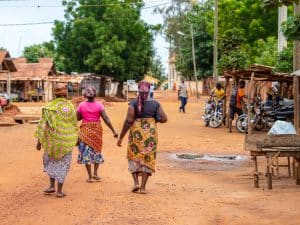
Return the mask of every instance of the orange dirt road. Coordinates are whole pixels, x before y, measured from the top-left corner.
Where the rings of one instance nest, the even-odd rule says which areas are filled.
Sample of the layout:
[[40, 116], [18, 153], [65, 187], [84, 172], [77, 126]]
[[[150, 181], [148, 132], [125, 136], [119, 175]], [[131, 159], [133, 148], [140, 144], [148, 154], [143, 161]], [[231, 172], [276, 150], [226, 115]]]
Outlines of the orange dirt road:
[[[162, 103], [170, 119], [167, 124], [159, 125], [159, 150], [157, 166], [157, 171], [150, 179], [148, 186], [148, 194], [144, 195], [131, 193], [132, 179], [127, 169], [126, 152], [126, 140], [122, 148], [118, 148], [109, 130], [105, 126], [104, 143], [104, 151], [105, 163], [100, 166], [101, 183], [85, 183], [87, 176], [84, 166], [76, 164], [77, 151], [74, 147], [72, 166], [65, 183], [64, 190], [67, 194], [66, 198], [58, 199], [54, 196], [46, 196], [41, 192], [48, 184], [48, 176], [42, 172], [42, 152], [35, 151], [35, 140], [33, 136], [36, 126], [27, 124], [13, 127], [0, 127], [0, 225], [11, 225], [113, 225], [139, 224], [150, 225], [283, 225], [293, 225], [300, 224], [300, 187], [295, 185], [293, 179], [287, 178], [285, 169], [281, 169], [282, 179], [273, 181], [273, 190], [267, 190], [265, 179], [261, 180], [259, 189], [253, 189], [252, 165], [249, 157], [243, 162], [233, 163], [211, 162], [184, 160], [176, 160], [175, 153], [190, 153], [224, 155], [248, 155], [243, 149], [243, 142], [244, 136], [235, 132], [231, 134], [227, 133], [225, 128], [215, 129], [204, 127], [201, 117], [204, 98], [198, 103], [194, 101], [188, 104], [186, 114], [179, 114], [178, 109], [178, 103], [174, 101], [168, 101], [162, 96]], [[120, 131], [127, 107], [127, 103], [115, 103], [106, 109], [115, 127]], [[264, 173], [263, 160], [260, 160], [260, 171]]]

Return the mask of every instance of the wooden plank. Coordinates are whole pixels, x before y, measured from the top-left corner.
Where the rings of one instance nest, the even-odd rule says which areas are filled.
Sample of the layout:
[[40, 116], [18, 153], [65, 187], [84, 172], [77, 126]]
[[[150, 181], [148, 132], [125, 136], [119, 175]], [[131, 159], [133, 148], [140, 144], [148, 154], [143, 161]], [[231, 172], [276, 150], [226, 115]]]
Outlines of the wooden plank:
[[246, 151], [260, 151], [263, 149], [261, 148], [266, 148], [271, 147], [269, 148], [276, 147], [300, 147], [300, 136], [298, 135], [276, 135], [256, 134], [248, 135], [245, 136], [245, 143], [244, 147]]

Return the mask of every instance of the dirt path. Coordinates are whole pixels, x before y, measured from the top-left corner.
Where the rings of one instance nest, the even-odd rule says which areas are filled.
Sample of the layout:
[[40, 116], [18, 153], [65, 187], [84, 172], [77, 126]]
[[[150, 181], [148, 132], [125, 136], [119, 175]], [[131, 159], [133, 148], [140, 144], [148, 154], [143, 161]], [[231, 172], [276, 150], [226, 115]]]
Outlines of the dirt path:
[[[203, 106], [203, 100], [199, 103], [189, 103], [187, 114], [179, 114], [176, 102], [164, 102], [163, 105], [169, 116], [169, 124], [159, 125], [159, 151], [157, 167], [157, 172], [150, 180], [147, 195], [133, 194], [129, 192], [131, 185], [131, 177], [127, 170], [126, 153], [126, 146], [118, 148], [109, 131], [105, 127], [104, 144], [104, 155], [106, 161], [101, 167], [102, 182], [90, 184], [85, 182], [86, 176], [85, 168], [76, 164], [77, 150], [74, 149], [72, 166], [67, 178], [64, 188], [68, 195], [64, 200], [42, 195], [41, 190], [48, 185], [48, 177], [42, 173], [42, 152], [35, 151], [33, 135], [36, 125], [22, 125], [8, 128], [0, 127], [0, 219], [0, 224], [27, 225], [96, 225], [105, 224], [116, 225], [133, 224], [158, 225], [162, 224], [197, 225], [232, 225], [236, 224], [245, 225], [259, 224], [264, 225], [299, 224], [300, 218], [299, 213], [300, 187], [295, 186], [293, 180], [285, 178], [274, 181], [274, 189], [270, 191], [266, 190], [266, 182], [262, 180], [260, 189], [253, 189], [251, 160], [229, 166], [201, 162], [179, 161], [174, 159], [174, 153], [181, 153], [247, 155], [243, 150], [243, 135], [236, 133], [228, 134], [224, 128], [217, 129], [205, 128], [199, 116]], [[108, 107], [107, 111], [116, 127], [120, 130], [127, 107], [126, 103], [114, 103], [112, 107]]]

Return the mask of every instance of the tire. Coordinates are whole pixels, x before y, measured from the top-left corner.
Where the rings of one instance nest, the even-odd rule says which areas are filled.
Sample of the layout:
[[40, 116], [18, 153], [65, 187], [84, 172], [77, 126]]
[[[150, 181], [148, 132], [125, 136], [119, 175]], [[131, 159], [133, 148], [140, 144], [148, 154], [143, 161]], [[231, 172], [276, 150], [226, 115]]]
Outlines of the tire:
[[223, 121], [223, 116], [220, 114], [215, 114], [210, 118], [209, 122], [209, 126], [213, 128], [216, 128], [220, 127]]
[[241, 116], [240, 115], [236, 121], [236, 125], [235, 123], [237, 131], [241, 133], [246, 133], [248, 126], [248, 116], [244, 115]]

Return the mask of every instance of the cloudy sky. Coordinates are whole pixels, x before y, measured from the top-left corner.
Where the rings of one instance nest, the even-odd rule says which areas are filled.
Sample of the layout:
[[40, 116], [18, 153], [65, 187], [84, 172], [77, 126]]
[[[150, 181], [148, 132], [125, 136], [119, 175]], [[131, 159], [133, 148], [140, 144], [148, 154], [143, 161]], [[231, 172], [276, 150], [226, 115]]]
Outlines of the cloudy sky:
[[[51, 34], [52, 24], [28, 25], [12, 25], [15, 24], [21, 24], [51, 22], [55, 20], [64, 20], [63, 14], [64, 9], [61, 5], [61, 0], [0, 0], [0, 7], [1, 11], [0, 18], [0, 46], [8, 49], [12, 57], [17, 57], [21, 55], [24, 47], [29, 45], [36, 44], [51, 40], [52, 38]], [[166, 4], [170, 2], [170, 0], [145, 0], [146, 4], [142, 12], [142, 19], [151, 24], [157, 24], [162, 23], [162, 16], [153, 13], [153, 6]], [[163, 64], [167, 69], [168, 52], [167, 45], [162, 36], [157, 36], [155, 42], [155, 47], [159, 55], [162, 59]]]

